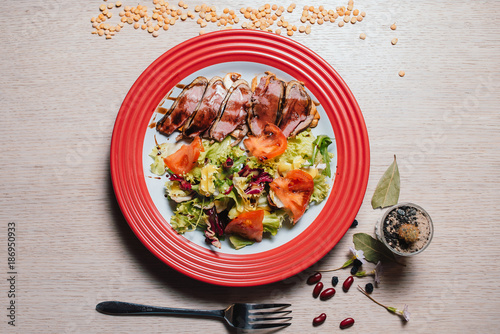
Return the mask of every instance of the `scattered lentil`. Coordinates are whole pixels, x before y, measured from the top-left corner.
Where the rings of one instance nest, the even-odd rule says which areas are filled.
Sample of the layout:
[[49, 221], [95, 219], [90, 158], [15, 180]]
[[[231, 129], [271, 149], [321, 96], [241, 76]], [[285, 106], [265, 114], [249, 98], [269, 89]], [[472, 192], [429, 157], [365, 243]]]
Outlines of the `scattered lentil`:
[[398, 73], [400, 77], [404, 77], [405, 75], [405, 71], [401, 70], [402, 71], [398, 71], [400, 72]]
[[[108, 30], [100, 34], [94, 23], [100, 24], [113, 16], [112, 9], [120, 7], [119, 15], [121, 27], [126, 23], [131, 25], [136, 29], [141, 28], [151, 33], [161, 29], [168, 30], [168, 25], [174, 25], [178, 19], [185, 21], [189, 19], [196, 19], [195, 12], [198, 16], [197, 24], [202, 28], [206, 27], [208, 23], [214, 23], [221, 29], [231, 29], [233, 24], [238, 24], [244, 29], [257, 29], [282, 34], [282, 29], [272, 29], [273, 24], [285, 28], [287, 36], [292, 36], [295, 31], [302, 33], [311, 34], [311, 24], [334, 23], [340, 15], [342, 20], [338, 24], [339, 28], [349, 22], [353, 24], [361, 22], [366, 13], [354, 8], [354, 2], [350, 0], [346, 6], [340, 6], [334, 9], [329, 9], [324, 6], [304, 6], [299, 21], [307, 25], [297, 26], [285, 20], [282, 15], [285, 11], [291, 13], [296, 9], [297, 5], [293, 3], [286, 7], [267, 3], [256, 8], [248, 7], [242, 7], [239, 11], [247, 21], [240, 23], [240, 19], [232, 9], [224, 8], [218, 13], [216, 7], [203, 4], [194, 6], [194, 11], [187, 11], [188, 5], [182, 0], [178, 1], [177, 6], [164, 0], [153, 0], [152, 13], [148, 11], [148, 7], [140, 4], [136, 6], [123, 6], [122, 1], [110, 2], [99, 5], [100, 14], [90, 20], [94, 30], [92, 33], [101, 36], [113, 36]], [[152, 32], [149, 24], [145, 29], [144, 24], [153, 21], [153, 29]], [[138, 21], [145, 21], [142, 25]]]
[[394, 38], [391, 40], [391, 44], [393, 45], [396, 45], [398, 41], [398, 38]]
[[395, 23], [391, 25], [390, 28], [392, 30], [396, 30], [396, 28], [397, 28]]

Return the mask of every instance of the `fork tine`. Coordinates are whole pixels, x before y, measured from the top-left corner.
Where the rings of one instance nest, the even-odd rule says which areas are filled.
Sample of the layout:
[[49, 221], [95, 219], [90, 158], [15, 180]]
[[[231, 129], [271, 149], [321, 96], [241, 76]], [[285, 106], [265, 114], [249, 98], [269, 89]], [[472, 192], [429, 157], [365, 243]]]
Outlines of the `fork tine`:
[[291, 323], [276, 323], [272, 324], [250, 324], [250, 329], [265, 329], [283, 327], [287, 327], [291, 325]]
[[280, 311], [262, 312], [253, 312], [248, 314], [251, 316], [255, 316], [260, 315], [258, 316], [274, 315], [281, 314], [285, 315], [293, 312], [290, 310], [286, 311]]
[[262, 321], [279, 320], [287, 320], [287, 321], [292, 319], [292, 317], [270, 317], [266, 318], [261, 318], [251, 319], [251, 321]]
[[247, 304], [248, 309], [256, 309], [273, 308], [283, 308], [291, 306], [291, 304]]

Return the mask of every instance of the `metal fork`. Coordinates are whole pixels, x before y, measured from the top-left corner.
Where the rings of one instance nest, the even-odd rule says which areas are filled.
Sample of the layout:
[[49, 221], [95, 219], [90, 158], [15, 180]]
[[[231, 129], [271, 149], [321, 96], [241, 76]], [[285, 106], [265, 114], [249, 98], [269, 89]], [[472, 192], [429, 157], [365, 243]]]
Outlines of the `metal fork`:
[[177, 315], [198, 316], [218, 318], [223, 318], [231, 327], [242, 329], [263, 329], [285, 327], [290, 325], [291, 316], [285, 316], [293, 312], [290, 310], [284, 310], [292, 304], [258, 304], [238, 303], [231, 305], [225, 309], [221, 310], [209, 310], [187, 309], [151, 306], [125, 302], [115, 301], [105, 301], [96, 305], [96, 311], [111, 315]]

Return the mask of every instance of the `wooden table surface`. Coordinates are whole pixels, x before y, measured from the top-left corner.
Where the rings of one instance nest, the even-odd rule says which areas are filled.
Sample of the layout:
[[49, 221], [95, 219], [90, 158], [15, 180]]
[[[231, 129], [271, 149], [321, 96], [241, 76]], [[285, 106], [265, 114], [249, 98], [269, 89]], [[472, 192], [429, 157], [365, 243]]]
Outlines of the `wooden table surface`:
[[[214, 286], [186, 277], [162, 263], [141, 244], [125, 221], [115, 199], [110, 179], [109, 152], [113, 124], [123, 98], [143, 70], [166, 50], [200, 33], [195, 20], [180, 21], [155, 39], [145, 31], [127, 25], [109, 41], [92, 33], [90, 18], [99, 14], [100, 1], [4, 1], [4, 18], [0, 24], [0, 106], [1, 110], [0, 211], [0, 323], [1, 333], [223, 333], [232, 331], [218, 320], [171, 317], [111, 317], [95, 312], [97, 302], [113, 299], [177, 307], [220, 308], [237, 301], [266, 302], [290, 302], [293, 306], [293, 324], [282, 333], [338, 333], [340, 320], [351, 316], [357, 321], [349, 332], [424, 333], [492, 333], [500, 328], [500, 267], [495, 263], [500, 255], [500, 149], [500, 30], [496, 16], [500, 9], [499, 1], [355, 1], [354, 6], [367, 13], [363, 22], [339, 28], [336, 23], [314, 24], [309, 35], [297, 33], [290, 37], [315, 51], [335, 68], [352, 90], [362, 110], [370, 137], [371, 165], [366, 194], [357, 218], [360, 226], [349, 230], [337, 246], [315, 265], [290, 279], [265, 286], [242, 288]], [[412, 315], [408, 323], [381, 308], [354, 289], [346, 293], [340, 291], [328, 303], [313, 299], [305, 278], [315, 270], [339, 265], [346, 260], [354, 232], [371, 233], [381, 211], [371, 209], [370, 200], [379, 178], [397, 154], [401, 176], [400, 202], [411, 201], [426, 208], [435, 222], [435, 237], [426, 252], [406, 260], [406, 267], [387, 266], [375, 295], [379, 301], [398, 308], [408, 303]], [[8, 297], [10, 287], [7, 248], [9, 223], [16, 223], [15, 298]], [[234, 9], [245, 23], [238, 9], [252, 5], [251, 1], [212, 1], [220, 13], [226, 7]], [[298, 25], [302, 7], [313, 3], [299, 1], [294, 12], [284, 14], [291, 23]], [[322, 326], [312, 327], [312, 319], [324, 311], [328, 318]], [[8, 325], [10, 301], [15, 300], [15, 326]], [[347, 1], [324, 1], [325, 8], [347, 5]], [[186, 0], [190, 10], [202, 2]], [[119, 22], [118, 8], [109, 22]], [[337, 273], [341, 280], [349, 275], [346, 270]], [[219, 29], [213, 24], [206, 27], [206, 32]], [[365, 285], [371, 279], [365, 278], [355, 282]], [[390, 45], [394, 36], [400, 40], [396, 46]], [[397, 75], [401, 69], [407, 73], [403, 79]], [[396, 21], [397, 31], [388, 28]], [[143, 5], [153, 6], [152, 1], [143, 1]], [[359, 38], [361, 33], [367, 34], [366, 41]], [[286, 8], [290, 3], [276, 2]], [[124, 0], [124, 5], [138, 5]]]

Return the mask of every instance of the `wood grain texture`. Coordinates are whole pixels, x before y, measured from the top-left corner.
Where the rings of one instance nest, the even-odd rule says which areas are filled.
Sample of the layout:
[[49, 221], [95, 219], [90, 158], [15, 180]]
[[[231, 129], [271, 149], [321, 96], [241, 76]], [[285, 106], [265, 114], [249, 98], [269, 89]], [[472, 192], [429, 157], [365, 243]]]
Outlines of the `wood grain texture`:
[[[291, 37], [318, 53], [334, 67], [351, 88], [363, 112], [370, 137], [371, 167], [367, 193], [357, 217], [359, 227], [349, 230], [339, 244], [314, 266], [290, 279], [263, 287], [229, 288], [208, 285], [186, 277], [161, 263], [138, 241], [123, 218], [115, 200], [109, 176], [109, 148], [114, 119], [127, 91], [146, 67], [169, 48], [198, 34], [199, 28], [194, 22], [180, 22], [156, 38], [127, 26], [110, 41], [91, 34], [90, 18], [97, 15], [100, 1], [7, 1], [3, 5], [12, 20], [1, 22], [0, 47], [0, 100], [2, 140], [0, 166], [0, 269], [0, 332], [4, 333], [190, 333], [200, 331], [215, 333], [232, 332], [217, 320], [170, 317], [114, 317], [98, 314], [94, 309], [98, 302], [110, 299], [177, 307], [220, 308], [234, 302], [286, 301], [293, 304], [293, 324], [282, 333], [332, 333], [343, 318], [355, 318], [354, 332], [419, 333], [494, 333], [500, 326], [498, 311], [500, 305], [499, 270], [494, 261], [500, 256], [500, 210], [498, 204], [500, 197], [500, 29], [495, 15], [500, 11], [499, 1], [355, 1], [355, 6], [368, 14], [362, 23], [338, 28], [336, 24], [313, 25], [311, 35], [297, 34]], [[339, 288], [335, 297], [325, 303], [311, 298], [312, 288], [304, 283], [308, 275], [316, 270], [340, 265], [347, 259], [354, 232], [372, 233], [374, 224], [383, 211], [371, 209], [370, 199], [380, 177], [396, 153], [401, 175], [400, 201], [410, 201], [425, 207], [435, 221], [434, 241], [424, 253], [406, 260], [406, 267], [386, 266], [381, 286], [372, 294], [383, 303], [399, 307], [408, 304], [413, 316], [408, 324], [379, 307], [354, 289], [345, 294]], [[16, 328], [7, 325], [6, 237], [9, 220], [17, 223], [18, 265]], [[253, 6], [250, 2], [221, 0], [213, 3], [218, 9]], [[303, 5], [312, 3], [299, 1], [295, 12], [284, 16], [291, 22], [297, 22]], [[312, 319], [324, 311], [328, 317], [323, 326], [312, 328]], [[347, 2], [324, 1], [325, 8], [334, 8]], [[349, 275], [343, 271], [336, 273], [342, 281]], [[191, 9], [201, 3], [185, 0]], [[368, 278], [356, 280], [355, 285], [370, 282]], [[395, 47], [390, 42], [394, 36], [400, 40]], [[407, 72], [403, 79], [396, 75], [400, 70]], [[325, 274], [325, 286], [333, 274]], [[366, 40], [359, 39], [359, 33], [366, 33]], [[396, 21], [397, 31], [388, 29]], [[117, 9], [112, 20], [118, 21]], [[217, 30], [214, 25], [204, 30]]]

